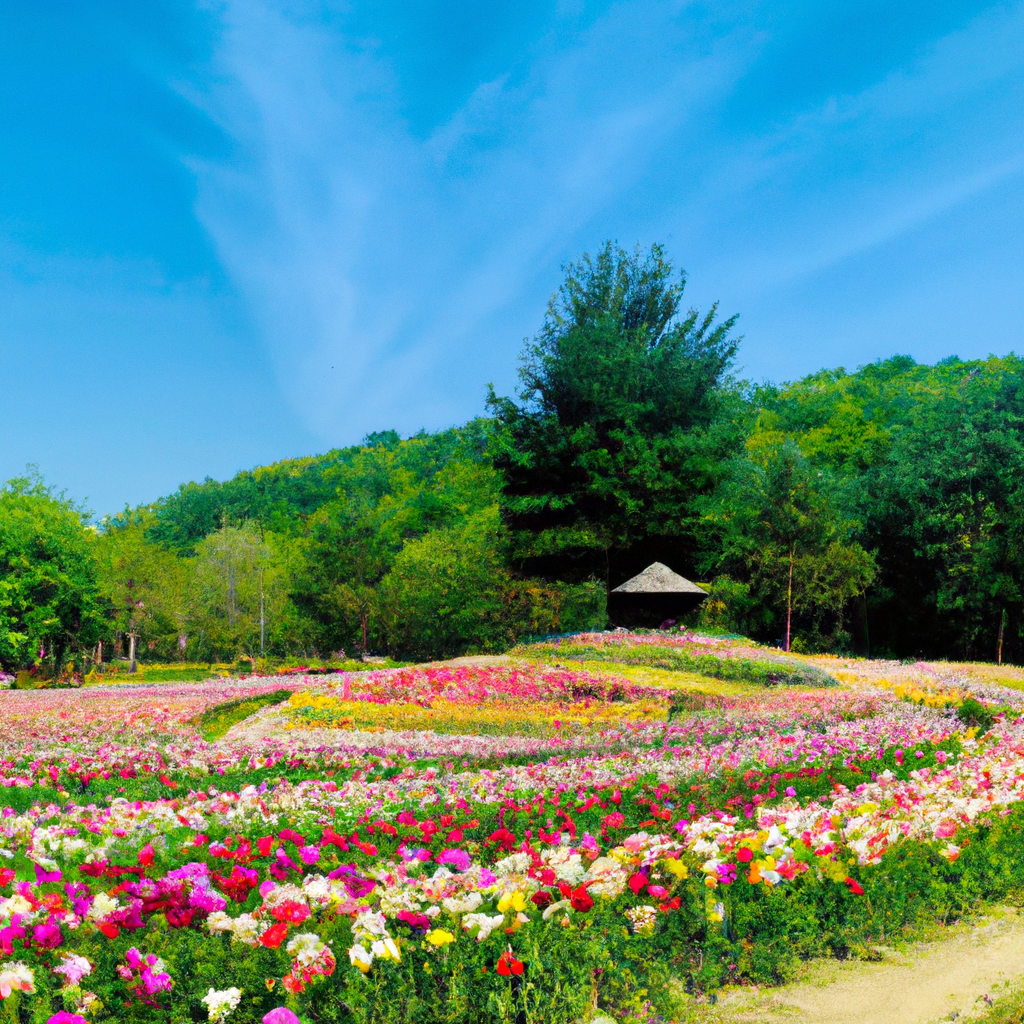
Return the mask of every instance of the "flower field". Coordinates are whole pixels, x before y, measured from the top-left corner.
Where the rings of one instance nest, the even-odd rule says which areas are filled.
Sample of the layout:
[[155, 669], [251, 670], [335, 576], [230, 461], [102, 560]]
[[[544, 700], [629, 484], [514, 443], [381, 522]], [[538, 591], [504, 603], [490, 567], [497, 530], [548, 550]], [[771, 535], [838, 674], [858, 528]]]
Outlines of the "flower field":
[[[685, 1020], [694, 999], [728, 985], [781, 981], [802, 956], [854, 954], [936, 919], [951, 920], [988, 900], [1024, 894], [1024, 864], [1016, 854], [1024, 812], [1024, 698], [1012, 669], [1000, 677], [981, 667], [781, 658], [746, 642], [678, 635], [594, 634], [518, 649], [512, 659], [336, 675], [0, 692], [5, 727], [0, 750], [0, 991], [7, 1019], [68, 1024], [105, 1020], [413, 1022], [575, 1022], [601, 1012], [623, 1021]], [[226, 708], [245, 716], [220, 736], [206, 726]]]

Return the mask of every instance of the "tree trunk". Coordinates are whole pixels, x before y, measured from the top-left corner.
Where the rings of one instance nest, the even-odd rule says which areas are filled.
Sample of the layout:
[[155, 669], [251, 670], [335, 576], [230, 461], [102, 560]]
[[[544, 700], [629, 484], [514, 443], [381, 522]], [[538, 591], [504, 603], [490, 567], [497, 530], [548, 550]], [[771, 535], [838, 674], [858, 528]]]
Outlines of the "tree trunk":
[[785, 645], [785, 651], [789, 653], [791, 642], [792, 595], [792, 590], [795, 552], [795, 542], [790, 546], [787, 597], [787, 615]]
[[94, 657], [94, 663], [97, 667], [102, 664], [103, 656], [103, 643], [101, 639], [97, 644], [96, 651]]
[[228, 567], [227, 584], [227, 607], [228, 623], [229, 627], [234, 626], [235, 614], [235, 581], [233, 565], [229, 563]]
[[997, 647], [997, 665], [1001, 666], [1002, 662], [1003, 646], [1005, 626], [1007, 617], [1006, 609], [1003, 607], [1001, 614], [1000, 627], [999, 627]]
[[129, 673], [132, 674], [136, 673], [137, 669], [136, 660], [136, 641], [138, 636], [135, 632], [131, 632], [128, 634], [129, 640], [129, 658], [130, 664]]
[[265, 598], [263, 586], [262, 574], [261, 572], [260, 583], [260, 657], [265, 658]]

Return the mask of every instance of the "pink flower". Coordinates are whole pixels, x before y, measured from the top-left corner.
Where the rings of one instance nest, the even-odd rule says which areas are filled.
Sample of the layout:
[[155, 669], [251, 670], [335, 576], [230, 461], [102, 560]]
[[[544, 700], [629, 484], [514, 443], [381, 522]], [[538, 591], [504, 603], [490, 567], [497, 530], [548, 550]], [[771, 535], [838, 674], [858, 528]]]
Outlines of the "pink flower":
[[471, 861], [469, 855], [465, 851], [457, 849], [445, 849], [437, 859], [438, 863], [450, 865], [460, 872], [465, 871], [470, 867]]
[[263, 1018], [263, 1024], [299, 1024], [299, 1019], [294, 1012], [285, 1007], [277, 1007], [266, 1014]]

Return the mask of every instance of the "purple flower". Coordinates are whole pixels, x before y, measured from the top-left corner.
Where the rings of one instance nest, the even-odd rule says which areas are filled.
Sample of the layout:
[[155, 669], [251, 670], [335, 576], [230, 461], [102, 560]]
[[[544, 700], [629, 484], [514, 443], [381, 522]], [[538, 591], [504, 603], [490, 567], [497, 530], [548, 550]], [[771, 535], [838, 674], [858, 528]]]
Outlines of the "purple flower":
[[37, 886], [49, 883], [61, 881], [62, 873], [59, 869], [49, 872], [40, 867], [37, 862], [34, 867]]

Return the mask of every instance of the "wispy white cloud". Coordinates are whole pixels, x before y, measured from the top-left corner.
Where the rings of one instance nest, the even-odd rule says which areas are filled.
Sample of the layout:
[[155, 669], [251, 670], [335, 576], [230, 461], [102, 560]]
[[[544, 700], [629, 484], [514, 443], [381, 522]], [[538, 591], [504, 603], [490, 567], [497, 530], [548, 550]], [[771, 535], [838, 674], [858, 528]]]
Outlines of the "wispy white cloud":
[[[279, 381], [307, 424], [327, 441], [350, 441], [369, 429], [434, 427], [479, 411], [486, 379], [508, 386], [521, 338], [536, 329], [559, 262], [616, 233], [626, 242], [672, 237], [673, 247], [696, 279], [698, 299], [712, 298], [709, 279], [745, 313], [768, 296], [902, 236], [1022, 172], [1024, 138], [1019, 123], [1002, 125], [1021, 84], [1021, 60], [1014, 44], [1024, 26], [1024, 2], [997, 7], [859, 89], [736, 129], [722, 113], [766, 45], [755, 2], [728, 11], [660, 0], [623, 0], [578, 30], [567, 5], [516, 61], [470, 91], [461, 105], [431, 132], [413, 131], [403, 116], [400, 75], [373, 41], [346, 35], [344, 17], [327, 26], [276, 0], [226, 0], [211, 86], [190, 94], [236, 142], [230, 161], [193, 163], [199, 182], [198, 212], [234, 282], [246, 297], [278, 369]], [[805, 338], [810, 362], [821, 359], [811, 339]]]
[[704, 230], [727, 219], [726, 210], [740, 211], [749, 224], [745, 251], [729, 253], [728, 273], [743, 282], [742, 293], [751, 299], [807, 279], [912, 231], [1024, 172], [1024, 125], [1018, 113], [1024, 98], [1024, 66], [1018, 41], [1024, 36], [1024, 2], [994, 8], [956, 31], [933, 41], [924, 53], [853, 95], [830, 95], [824, 102], [722, 147], [724, 159], [714, 178], [703, 181], [698, 200], [684, 203], [674, 218], [701, 222]]
[[194, 96], [236, 141], [240, 151], [230, 164], [194, 164], [200, 181], [199, 215], [216, 242], [224, 264], [248, 297], [277, 359], [283, 386], [321, 436], [334, 437], [394, 423], [406, 429], [458, 419], [480, 408], [484, 380], [500, 366], [509, 366], [523, 336], [538, 326], [537, 279], [589, 235], [592, 225], [636, 185], [663, 148], [730, 86], [742, 69], [746, 40], [727, 38], [701, 52], [690, 51], [678, 4], [624, 3], [611, 9], [567, 43], [555, 33], [537, 40], [526, 66], [478, 87], [455, 114], [422, 142], [408, 130], [397, 105], [394, 71], [366, 44], [289, 17], [273, 3], [228, 3], [216, 62], [220, 85]]

